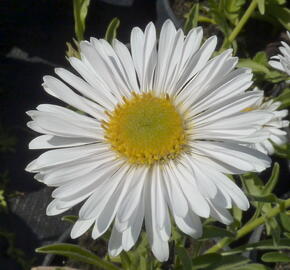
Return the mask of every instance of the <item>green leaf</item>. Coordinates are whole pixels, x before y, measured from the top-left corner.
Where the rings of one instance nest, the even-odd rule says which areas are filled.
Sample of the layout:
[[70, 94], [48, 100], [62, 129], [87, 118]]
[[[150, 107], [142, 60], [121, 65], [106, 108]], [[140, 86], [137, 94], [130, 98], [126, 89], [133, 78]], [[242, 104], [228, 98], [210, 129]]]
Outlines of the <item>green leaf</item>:
[[290, 15], [290, 9], [287, 8], [283, 6], [276, 5], [272, 5], [268, 7], [271, 13], [269, 14], [274, 17], [289, 31], [290, 31], [290, 19], [289, 21]]
[[266, 266], [261, 264], [247, 264], [247, 265], [235, 268], [233, 269], [238, 270], [269, 270], [271, 269]]
[[268, 181], [264, 187], [262, 191], [262, 194], [266, 195], [271, 193], [275, 187], [278, 181], [280, 171], [280, 167], [279, 163], [275, 162], [274, 166], [273, 167], [271, 175]]
[[271, 236], [272, 236], [273, 242], [275, 246], [278, 246], [280, 241], [281, 229], [278, 222], [277, 221], [275, 217], [267, 219], [265, 224], [266, 226], [267, 234]]
[[280, 157], [288, 159], [290, 159], [290, 143], [286, 143], [288, 144], [280, 145], [274, 145], [275, 149], [275, 154]]
[[114, 38], [115, 40], [117, 33], [117, 29], [118, 29], [120, 24], [120, 20], [117, 18], [113, 18], [111, 22], [109, 24], [106, 31], [105, 35], [105, 39], [111, 44]]
[[269, 74], [268, 73], [270, 72], [268, 68], [265, 65], [261, 64], [260, 63], [250, 59], [246, 59], [244, 58], [239, 60], [238, 67], [243, 67], [250, 68], [254, 71], [252, 72], [263, 73]]
[[131, 262], [130, 258], [127, 253], [123, 251], [120, 255], [121, 260], [123, 269], [126, 270], [126, 269], [130, 269]]
[[254, 61], [263, 65], [268, 65], [268, 59], [266, 53], [263, 51], [257, 53], [256, 54], [253, 59]]
[[290, 105], [290, 88], [285, 88], [281, 94], [276, 98], [275, 97], [275, 101], [277, 101], [281, 102], [281, 104], [279, 108], [279, 109], [283, 109], [289, 107]]
[[209, 253], [211, 254], [207, 254], [199, 256], [193, 259], [192, 262], [193, 267], [190, 269], [203, 269], [209, 267], [210, 265], [218, 263], [222, 258], [222, 257], [220, 254], [216, 253]]
[[269, 0], [270, 3], [274, 4], [281, 5], [285, 4], [287, 0]]
[[226, 37], [229, 35], [232, 30], [232, 28], [227, 20], [227, 18], [225, 15], [225, 1], [223, 0], [219, 1], [213, 0], [208, 0], [209, 8], [209, 12], [212, 18], [216, 23], [216, 25], [224, 35]]
[[246, 244], [233, 249], [222, 253], [224, 255], [229, 255], [241, 253], [246, 251], [259, 250], [277, 250], [286, 249], [290, 250], [290, 239], [280, 239], [279, 245], [275, 246], [273, 245], [273, 241], [270, 239], [266, 240], [263, 240], [256, 243]]
[[235, 237], [235, 234], [225, 229], [210, 225], [205, 225], [207, 226], [204, 226], [203, 234], [201, 238], [198, 240], [205, 240], [214, 238], [219, 237]]
[[36, 252], [41, 253], [46, 253], [59, 255], [71, 258], [71, 259], [82, 262], [94, 265], [106, 270], [120, 270], [118, 267], [110, 263], [105, 261], [91, 252], [77, 245], [62, 243], [58, 243], [60, 244], [54, 244], [41, 247], [36, 249]]
[[290, 232], [290, 215], [286, 213], [280, 213], [279, 216], [282, 227], [287, 231]]
[[241, 225], [241, 223], [243, 215], [243, 211], [237, 207], [235, 206], [233, 206], [232, 209], [234, 220], [235, 222], [232, 223], [231, 226], [232, 227], [235, 229], [239, 228]]
[[187, 250], [184, 247], [178, 246], [177, 245], [176, 250], [177, 254], [180, 260], [182, 265], [182, 269], [185, 270], [191, 270], [192, 268], [192, 263], [191, 259], [188, 254]]
[[74, 19], [75, 27], [75, 33], [78, 41], [80, 41], [84, 39], [85, 23], [88, 11], [88, 8], [90, 4], [90, 0], [73, 0]]
[[248, 196], [250, 197], [252, 201], [261, 202], [272, 203], [277, 201], [278, 200], [276, 196], [274, 194], [270, 194], [262, 196], [258, 196], [252, 195], [249, 194]]
[[246, 1], [244, 0], [221, 0], [220, 3], [220, 8], [224, 8], [224, 15], [233, 25], [237, 25], [240, 15], [242, 11], [242, 8]]
[[240, 177], [247, 191], [250, 195], [257, 196], [261, 196], [262, 194], [263, 186], [263, 182], [256, 174], [252, 173], [249, 173], [245, 174]]
[[264, 15], [265, 11], [265, 0], [256, 0], [258, 4], [258, 8], [261, 15]]
[[66, 221], [72, 223], [73, 224], [77, 221], [78, 217], [73, 215], [66, 215], [68, 216], [64, 216], [60, 219], [63, 221]]
[[184, 31], [186, 34], [193, 28], [197, 26], [199, 14], [199, 5], [198, 3], [193, 5], [191, 9], [188, 14], [185, 15], [186, 19], [184, 26]]
[[228, 256], [222, 256], [221, 260], [218, 260], [220, 261], [216, 263], [207, 268], [207, 270], [228, 270], [237, 269], [235, 268], [241, 266], [245, 265], [250, 262], [250, 260], [242, 256], [238, 255], [230, 255]]
[[290, 258], [287, 254], [278, 252], [270, 252], [263, 254], [262, 258], [261, 256], [262, 261], [267, 262], [273, 263], [282, 262], [290, 262]]

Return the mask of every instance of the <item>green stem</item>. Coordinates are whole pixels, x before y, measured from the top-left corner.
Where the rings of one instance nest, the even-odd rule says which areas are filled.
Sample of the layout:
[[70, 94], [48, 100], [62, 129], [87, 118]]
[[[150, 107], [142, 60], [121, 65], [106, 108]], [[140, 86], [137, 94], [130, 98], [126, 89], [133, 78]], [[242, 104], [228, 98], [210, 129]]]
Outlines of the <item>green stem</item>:
[[257, 0], [252, 0], [251, 4], [249, 6], [244, 14], [236, 26], [231, 33], [228, 38], [226, 38], [220, 50], [222, 50], [228, 46], [238, 35], [254, 11], [257, 6]]
[[226, 237], [222, 239], [215, 245], [206, 251], [205, 253], [212, 253], [216, 252], [220, 250], [224, 247], [241, 238], [254, 230], [254, 229], [263, 224], [270, 218], [274, 217], [284, 210], [283, 209], [283, 208], [287, 209], [286, 208], [290, 207], [290, 199], [284, 200], [284, 204], [282, 208], [281, 207], [280, 205], [276, 207], [271, 209], [266, 215], [260, 217], [245, 225], [239, 230], [238, 230], [235, 238], [232, 238]]

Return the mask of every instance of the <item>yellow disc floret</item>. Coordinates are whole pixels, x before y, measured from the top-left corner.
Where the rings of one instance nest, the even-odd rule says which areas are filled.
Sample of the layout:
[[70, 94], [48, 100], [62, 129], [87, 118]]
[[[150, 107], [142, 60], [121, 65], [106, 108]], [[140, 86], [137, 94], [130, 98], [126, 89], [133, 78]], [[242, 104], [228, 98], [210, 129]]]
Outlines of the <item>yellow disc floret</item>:
[[136, 94], [130, 99], [124, 99], [124, 104], [118, 105], [113, 112], [109, 113], [109, 120], [103, 124], [107, 141], [111, 144], [112, 148], [122, 156], [127, 158], [130, 163], [137, 164], [143, 164], [150, 165], [157, 161], [162, 161], [175, 158], [184, 148], [186, 140], [183, 121], [181, 116], [172, 103], [169, 97], [157, 97], [150, 93]]

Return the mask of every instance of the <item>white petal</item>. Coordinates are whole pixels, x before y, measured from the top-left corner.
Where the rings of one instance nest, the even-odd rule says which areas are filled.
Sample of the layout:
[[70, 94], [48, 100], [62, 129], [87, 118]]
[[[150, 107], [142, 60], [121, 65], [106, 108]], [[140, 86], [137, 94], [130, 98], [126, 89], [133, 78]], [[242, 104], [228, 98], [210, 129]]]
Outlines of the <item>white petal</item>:
[[116, 102], [111, 102], [114, 101], [114, 96], [110, 95], [110, 99], [104, 94], [104, 90], [100, 85], [94, 84], [94, 87], [93, 87], [79, 77], [70, 72], [65, 69], [61, 68], [55, 68], [55, 73], [66, 82], [69, 84], [83, 95], [91, 99], [96, 102], [101, 104], [105, 108], [109, 110], [113, 109]]
[[68, 138], [60, 137], [52, 135], [42, 135], [38, 137], [37, 137], [30, 142], [29, 145], [29, 149], [40, 149], [59, 148], [77, 146], [93, 143], [97, 141], [95, 139], [87, 138]]
[[[172, 167], [182, 189], [186, 198], [187, 198], [188, 203], [193, 212], [202, 217], [208, 218], [207, 217], [209, 216], [209, 212], [210, 210], [206, 200], [205, 199], [200, 192], [197, 186], [192, 174], [189, 171], [188, 166], [186, 167], [182, 164], [178, 163], [174, 163], [174, 167], [172, 163]], [[182, 160], [183, 164], [187, 162], [187, 160]]]
[[133, 91], [138, 92], [140, 91], [139, 86], [137, 81], [136, 72], [134, 66], [133, 60], [129, 51], [127, 47], [121, 42], [120, 42], [116, 39], [114, 39], [113, 44], [115, 51], [119, 58], [126, 73], [128, 81], [132, 90]]
[[74, 162], [83, 158], [89, 157], [99, 153], [102, 153], [108, 149], [108, 146], [101, 144], [92, 144], [88, 145], [62, 149], [52, 150], [46, 152], [39, 156], [34, 162], [29, 164], [26, 168], [26, 170], [31, 172], [39, 170], [48, 167], [59, 165], [66, 163]]
[[122, 246], [122, 233], [118, 232], [115, 227], [114, 225], [113, 228], [109, 241], [108, 249], [109, 255], [114, 257], [119, 255], [123, 249]]
[[246, 172], [255, 171], [259, 172], [265, 169], [270, 166], [271, 162], [269, 157], [253, 149], [243, 146], [235, 144], [228, 142], [211, 142], [199, 141], [195, 144], [195, 148], [201, 153], [206, 156], [210, 157], [214, 161], [220, 161], [224, 163], [237, 168]]
[[[188, 204], [184, 194], [181, 188], [179, 183], [178, 178], [175, 174], [175, 173], [174, 169], [166, 166], [164, 166], [164, 172], [165, 174], [164, 181], [166, 184], [167, 189], [168, 197], [171, 203], [174, 214], [178, 216], [183, 217], [187, 214], [188, 210]], [[175, 166], [173, 165], [171, 164], [171, 166]]]
[[211, 37], [205, 41], [201, 48], [194, 54], [188, 62], [188, 63], [181, 76], [176, 86], [176, 92], [180, 92], [178, 91], [197, 73], [205, 66], [212, 54], [216, 46], [217, 42], [217, 36], [213, 36]]
[[227, 209], [221, 208], [211, 203], [210, 204], [211, 212], [211, 216], [222, 223], [228, 225], [232, 223], [233, 221], [233, 219], [231, 215]]
[[64, 83], [57, 79], [51, 76], [44, 76], [43, 80], [44, 80], [43, 86], [46, 92], [53, 96], [82, 111], [89, 114], [98, 119], [103, 119], [103, 110], [100, 106], [95, 103], [94, 103], [87, 99], [76, 94], [67, 86]]
[[194, 238], [198, 238], [201, 237], [202, 233], [202, 224], [199, 217], [196, 215], [191, 211], [190, 210], [184, 218], [177, 217], [179, 216], [174, 216], [174, 217], [176, 224], [181, 231], [186, 234]]
[[71, 238], [75, 239], [76, 238], [80, 237], [82, 235], [91, 227], [95, 220], [93, 219], [89, 220], [77, 220], [74, 225], [71, 231]]

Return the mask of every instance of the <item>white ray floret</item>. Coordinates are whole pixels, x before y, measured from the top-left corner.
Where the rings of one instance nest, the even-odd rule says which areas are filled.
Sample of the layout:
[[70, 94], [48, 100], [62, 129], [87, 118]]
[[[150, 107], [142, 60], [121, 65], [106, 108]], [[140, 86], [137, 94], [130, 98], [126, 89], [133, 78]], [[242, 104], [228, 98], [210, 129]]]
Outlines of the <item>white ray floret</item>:
[[[282, 41], [281, 44], [283, 45], [279, 47], [280, 54], [279, 54], [270, 58], [272, 59], [269, 62], [269, 63], [272, 67], [289, 75], [290, 77], [290, 46], [286, 43]], [[287, 32], [287, 35], [290, 41], [290, 32]], [[288, 83], [290, 82], [289, 80]]]
[[252, 85], [250, 69], [236, 69], [237, 60], [229, 49], [217, 57], [212, 57], [217, 41], [215, 36], [208, 39], [202, 44], [203, 28], [193, 28], [186, 37], [182, 30], [176, 30], [172, 22], [168, 20], [163, 25], [157, 47], [155, 26], [150, 22], [144, 32], [136, 26], [131, 33], [130, 50], [118, 40], [114, 40], [112, 46], [104, 40], [91, 39], [80, 44], [81, 59], [73, 58], [68, 59], [78, 75], [61, 68], [54, 70], [60, 79], [45, 75], [43, 86], [46, 92], [74, 108], [74, 110], [59, 106], [44, 104], [27, 113], [33, 119], [27, 125], [41, 135], [30, 142], [30, 149], [50, 149], [29, 164], [26, 169], [34, 173], [37, 180], [55, 188], [52, 195], [54, 199], [47, 208], [47, 215], [57, 215], [82, 202], [78, 220], [72, 229], [71, 236], [75, 239], [91, 228], [93, 238], [101, 237], [112, 224], [112, 232], [108, 247], [110, 256], [116, 256], [123, 250], [129, 250], [136, 243], [144, 223], [151, 249], [158, 260], [165, 261], [169, 255], [168, 241], [171, 235], [171, 215], [181, 231], [196, 238], [202, 235], [201, 217], [212, 217], [225, 224], [229, 224], [232, 220], [229, 210], [233, 205], [247, 211], [249, 203], [243, 192], [225, 175], [261, 171], [270, 166], [270, 158], [247, 145], [261, 142], [261, 137], [255, 134], [272, 119], [276, 112], [265, 107], [249, 112], [242, 111], [257, 104], [261, 97], [259, 91], [246, 91]]
[[272, 118], [263, 125], [261, 130], [257, 131], [256, 136], [261, 138], [264, 137], [260, 142], [253, 144], [253, 148], [258, 150], [265, 154], [272, 155], [275, 151], [274, 145], [283, 145], [288, 141], [287, 137], [287, 133], [284, 129], [289, 126], [289, 121], [284, 119], [288, 114], [288, 110], [284, 109], [285, 110], [279, 110], [281, 103], [272, 99], [265, 98], [263, 94], [264, 92], [260, 90], [255, 90], [261, 92], [261, 98], [258, 100], [256, 105], [252, 109], [256, 110], [260, 110], [267, 111], [272, 113]]

